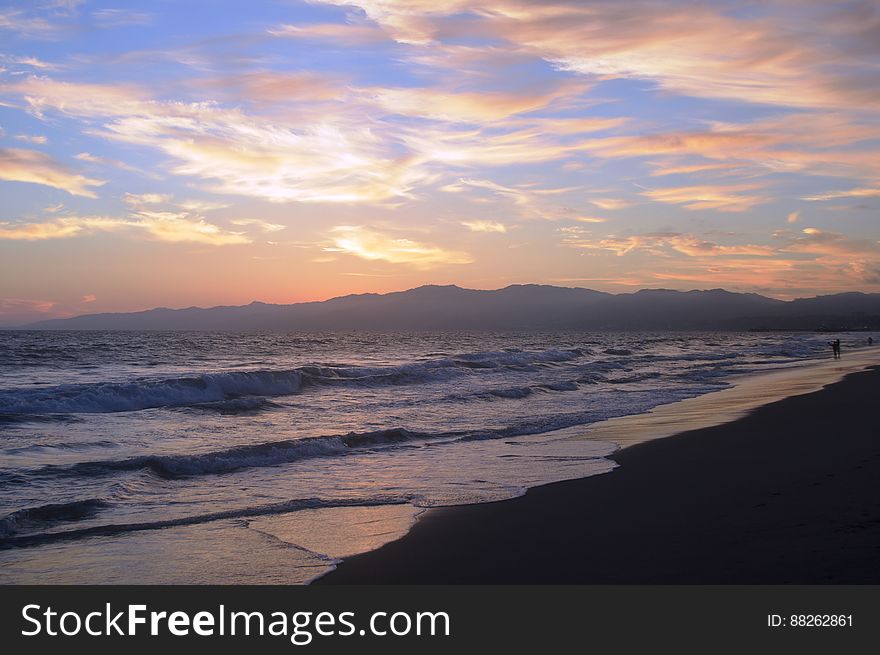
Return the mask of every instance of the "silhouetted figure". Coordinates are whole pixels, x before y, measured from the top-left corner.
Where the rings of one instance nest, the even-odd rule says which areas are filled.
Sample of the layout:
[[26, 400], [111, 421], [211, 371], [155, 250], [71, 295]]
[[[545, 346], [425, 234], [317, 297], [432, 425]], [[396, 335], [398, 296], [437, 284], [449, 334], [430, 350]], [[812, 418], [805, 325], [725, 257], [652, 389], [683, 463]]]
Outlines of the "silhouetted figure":
[[868, 339], [868, 344], [869, 346], [873, 344], [873, 338], [869, 336]]
[[832, 347], [833, 358], [837, 360], [840, 356], [839, 345], [840, 344], [839, 339], [827, 343]]

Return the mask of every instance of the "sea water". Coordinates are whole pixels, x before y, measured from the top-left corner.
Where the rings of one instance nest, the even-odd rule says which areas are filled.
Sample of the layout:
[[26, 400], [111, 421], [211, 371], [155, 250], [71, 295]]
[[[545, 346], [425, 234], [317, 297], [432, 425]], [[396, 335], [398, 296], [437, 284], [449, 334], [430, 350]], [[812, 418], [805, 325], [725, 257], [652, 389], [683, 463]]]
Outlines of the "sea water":
[[[240, 334], [188, 332], [76, 332], [0, 331], [0, 583], [281, 583], [306, 582], [329, 570], [339, 558], [374, 548], [405, 533], [418, 513], [428, 507], [494, 501], [517, 497], [533, 486], [609, 472], [616, 444], [568, 438], [578, 427], [724, 388], [734, 375], [797, 365], [830, 354], [829, 335], [748, 333], [638, 333]], [[845, 349], [867, 339], [865, 335], [842, 335]]]

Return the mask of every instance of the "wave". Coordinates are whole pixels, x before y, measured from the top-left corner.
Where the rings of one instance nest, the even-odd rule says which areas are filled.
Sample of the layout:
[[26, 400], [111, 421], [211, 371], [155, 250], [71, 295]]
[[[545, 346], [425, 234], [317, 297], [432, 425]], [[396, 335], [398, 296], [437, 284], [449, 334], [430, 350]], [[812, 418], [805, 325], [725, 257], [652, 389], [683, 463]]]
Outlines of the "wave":
[[146, 455], [117, 460], [103, 460], [64, 465], [49, 465], [33, 471], [33, 475], [45, 477], [91, 477], [128, 471], [147, 470], [160, 477], [172, 479], [200, 475], [229, 473], [240, 469], [273, 466], [318, 457], [345, 454], [353, 449], [394, 445], [409, 441], [429, 438], [433, 435], [408, 431], [401, 427], [379, 431], [341, 435], [304, 438], [238, 446], [222, 450], [190, 455]]
[[341, 435], [309, 437], [238, 446], [216, 451], [194, 454], [164, 455], [144, 455], [127, 458], [90, 461], [66, 465], [48, 465], [34, 470], [0, 473], [0, 483], [11, 485], [31, 482], [35, 477], [50, 478], [68, 478], [106, 476], [118, 473], [145, 470], [163, 479], [176, 479], [194, 476], [223, 474], [245, 469], [275, 466], [320, 457], [342, 456], [373, 448], [388, 448], [421, 442], [469, 441], [506, 438], [535, 434], [590, 423], [606, 417], [593, 411], [581, 411], [552, 416], [538, 417], [504, 427], [429, 433], [397, 428]]
[[66, 423], [75, 422], [81, 420], [77, 417], [69, 414], [64, 414], [52, 413], [35, 415], [31, 414], [20, 413], [0, 411], [0, 426], [7, 425], [14, 425], [25, 422], [30, 423], [35, 421], [46, 423]]
[[104, 413], [131, 411], [159, 407], [184, 406], [223, 401], [236, 396], [287, 395], [298, 392], [302, 386], [302, 376], [297, 370], [289, 371], [265, 371], [208, 373], [196, 376], [159, 380], [137, 380], [129, 382], [61, 385], [34, 390], [22, 389], [0, 392], [0, 412], [12, 414]]
[[18, 510], [0, 520], [0, 538], [7, 538], [24, 528], [29, 528], [36, 525], [46, 526], [61, 522], [74, 521], [94, 516], [101, 510], [109, 506], [107, 502], [101, 499], [86, 499], [66, 503], [50, 504]]
[[97, 536], [111, 536], [125, 533], [201, 524], [226, 519], [238, 519], [286, 513], [308, 509], [404, 504], [411, 501], [409, 497], [381, 496], [372, 498], [327, 500], [317, 498], [299, 499], [265, 505], [233, 509], [179, 518], [135, 523], [101, 525], [55, 532], [42, 532], [17, 536], [18, 535], [0, 533], [0, 549], [16, 547], [24, 547]]
[[272, 406], [261, 400], [224, 404], [244, 398], [284, 396], [300, 393], [304, 388], [326, 385], [375, 386], [424, 383], [472, 373], [474, 369], [526, 369], [537, 366], [552, 366], [580, 357], [584, 351], [579, 349], [566, 350], [477, 352], [394, 366], [311, 365], [287, 370], [234, 371], [205, 373], [184, 377], [164, 379], [140, 379], [124, 382], [61, 385], [36, 389], [15, 389], [0, 391], [0, 417], [9, 417], [9, 422], [20, 421], [22, 416], [42, 416], [66, 414], [127, 412], [153, 408], [198, 406], [232, 413], [257, 410]]
[[17, 455], [38, 452], [49, 452], [54, 450], [71, 451], [81, 451], [90, 450], [96, 448], [113, 448], [120, 445], [112, 440], [103, 440], [84, 441], [68, 442], [36, 442], [23, 446], [3, 448], [0, 452], [10, 455]]
[[468, 395], [456, 394], [449, 396], [449, 399], [455, 401], [477, 399], [483, 400], [506, 399], [520, 399], [525, 398], [537, 393], [562, 392], [575, 391], [579, 389], [578, 381], [573, 380], [567, 381], [542, 383], [529, 386], [525, 386], [491, 389], [472, 393]]
[[187, 408], [203, 412], [213, 412], [224, 415], [231, 415], [254, 414], [266, 409], [271, 409], [281, 407], [279, 404], [263, 397], [239, 397], [220, 401], [201, 403], [187, 407]]

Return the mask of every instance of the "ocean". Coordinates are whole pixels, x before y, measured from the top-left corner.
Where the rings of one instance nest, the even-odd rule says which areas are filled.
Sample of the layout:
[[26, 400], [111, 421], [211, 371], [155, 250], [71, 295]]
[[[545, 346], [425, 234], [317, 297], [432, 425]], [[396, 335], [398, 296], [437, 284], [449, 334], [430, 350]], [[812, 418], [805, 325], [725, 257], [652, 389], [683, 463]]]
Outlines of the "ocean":
[[830, 354], [829, 339], [841, 336], [845, 352], [867, 336], [799, 333], [623, 333], [243, 334], [180, 332], [66, 332], [0, 331], [0, 583], [305, 583], [330, 570], [339, 558], [369, 550], [405, 533], [418, 513], [429, 507], [496, 501], [514, 497], [537, 485], [612, 471], [614, 443], [570, 439], [590, 424], [725, 388], [734, 376], [799, 365]]

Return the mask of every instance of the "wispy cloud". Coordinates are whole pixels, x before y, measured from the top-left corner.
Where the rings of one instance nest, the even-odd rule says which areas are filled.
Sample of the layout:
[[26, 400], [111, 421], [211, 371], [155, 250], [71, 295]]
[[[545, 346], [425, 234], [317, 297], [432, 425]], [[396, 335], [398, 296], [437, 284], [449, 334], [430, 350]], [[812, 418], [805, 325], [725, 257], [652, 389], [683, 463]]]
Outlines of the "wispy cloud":
[[756, 205], [766, 201], [765, 196], [744, 193], [761, 188], [753, 183], [742, 185], [714, 186], [695, 186], [654, 189], [642, 191], [641, 195], [657, 202], [678, 204], [689, 210], [716, 210], [724, 212], [741, 212], [749, 210]]
[[19, 134], [14, 137], [16, 140], [34, 144], [37, 145], [44, 145], [48, 142], [48, 138], [43, 135], [37, 135]]
[[[536, 4], [520, 0], [454, 0], [437, 4], [423, 0], [320, 0], [328, 4], [355, 5], [402, 43], [423, 44], [475, 34], [527, 48], [563, 70], [607, 78], [637, 78], [653, 81], [665, 89], [687, 95], [791, 106], [820, 107], [876, 107], [880, 99], [876, 79], [863, 65], [865, 53], [876, 40], [872, 30], [876, 20], [874, 7], [856, 2], [846, 8], [807, 2], [793, 16], [790, 3], [780, 0], [763, 3], [750, 12], [728, 13], [726, 4], [703, 2], [674, 3], [646, 0], [633, 3], [600, 2], [578, 3], [556, 0]], [[809, 29], [821, 23], [823, 30]]]
[[474, 220], [472, 221], [463, 221], [461, 224], [473, 232], [496, 233], [503, 233], [507, 232], [507, 226], [504, 224], [496, 221], [482, 220]]
[[100, 27], [106, 29], [133, 26], [140, 26], [149, 25], [153, 20], [153, 16], [151, 13], [126, 9], [111, 8], [92, 11], [91, 15], [95, 23]]
[[513, 186], [504, 185], [490, 180], [467, 178], [461, 178], [455, 182], [441, 187], [442, 191], [449, 193], [460, 193], [470, 190], [492, 194], [512, 202], [519, 216], [524, 219], [561, 220], [577, 220], [587, 222], [601, 222], [605, 219], [582, 215], [572, 207], [553, 203], [551, 198], [580, 190], [575, 187], [548, 188], [532, 184]]
[[802, 198], [808, 201], [822, 201], [846, 198], [861, 198], [880, 197], [880, 188], [855, 188], [847, 190], [827, 192]]
[[141, 207], [160, 204], [167, 204], [174, 198], [170, 194], [150, 193], [139, 194], [125, 193], [122, 200], [128, 205], [132, 207]]
[[610, 237], [595, 240], [583, 237], [581, 232], [568, 232], [567, 236], [563, 239], [563, 243], [571, 247], [598, 250], [607, 250], [619, 256], [642, 250], [657, 254], [663, 254], [667, 249], [676, 253], [689, 256], [773, 256], [774, 250], [767, 246], [751, 244], [722, 245], [693, 235], [673, 232], [662, 232], [622, 237]]
[[287, 227], [281, 224], [269, 222], [258, 219], [236, 219], [231, 221], [233, 224], [241, 226], [251, 226], [256, 227], [263, 232], [269, 233], [278, 232], [285, 229]]
[[198, 243], [217, 246], [249, 243], [250, 239], [241, 233], [228, 231], [206, 221], [200, 217], [170, 212], [141, 211], [129, 217], [121, 218], [98, 216], [65, 216], [42, 222], [0, 222], [0, 240], [29, 241], [68, 238], [103, 232], [139, 232], [157, 240], [175, 243], [180, 242]]
[[368, 260], [378, 260], [396, 264], [408, 264], [423, 268], [430, 268], [442, 265], [471, 263], [474, 259], [464, 252], [447, 250], [440, 247], [386, 234], [363, 226], [336, 226], [331, 232], [332, 245], [325, 247], [325, 251], [349, 254]]
[[[410, 116], [418, 116], [443, 120], [477, 123], [481, 124], [543, 109], [557, 100], [583, 91], [584, 85], [560, 84], [555, 88], [541, 92], [512, 91], [508, 92], [488, 91], [459, 92], [430, 88], [383, 88], [367, 91], [369, 97], [389, 112]], [[584, 131], [590, 128], [584, 123]]]
[[74, 156], [75, 159], [93, 164], [97, 164], [103, 166], [112, 167], [128, 171], [138, 171], [138, 169], [120, 160], [111, 159], [85, 152], [80, 152]]
[[37, 151], [14, 148], [0, 148], [0, 180], [39, 184], [63, 190], [73, 195], [91, 198], [96, 198], [97, 194], [91, 189], [105, 184], [103, 180], [93, 179], [77, 173], [68, 167], [58, 162], [48, 155]]

